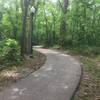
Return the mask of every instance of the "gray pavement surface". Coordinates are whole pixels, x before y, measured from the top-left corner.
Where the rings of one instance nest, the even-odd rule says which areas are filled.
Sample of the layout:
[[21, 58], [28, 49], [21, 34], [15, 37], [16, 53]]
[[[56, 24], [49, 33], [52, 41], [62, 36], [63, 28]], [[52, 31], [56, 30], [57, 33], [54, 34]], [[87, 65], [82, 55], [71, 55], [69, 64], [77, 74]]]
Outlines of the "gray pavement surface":
[[21, 80], [14, 84], [10, 87], [1, 92], [0, 93], [0, 100], [70, 100], [80, 80], [81, 72], [81, 68], [79, 62], [78, 62], [72, 57], [68, 55], [58, 52], [51, 50], [38, 48], [34, 48], [38, 51], [45, 54], [47, 57], [47, 59], [43, 67], [42, 67], [37, 71], [33, 73], [24, 79]]

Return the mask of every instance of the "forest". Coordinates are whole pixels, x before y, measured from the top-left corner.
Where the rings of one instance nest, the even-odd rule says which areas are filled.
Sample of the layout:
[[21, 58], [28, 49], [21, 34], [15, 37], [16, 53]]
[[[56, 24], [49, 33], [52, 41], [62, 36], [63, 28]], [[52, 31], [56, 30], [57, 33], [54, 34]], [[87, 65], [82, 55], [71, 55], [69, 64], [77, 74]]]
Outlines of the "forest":
[[[60, 47], [76, 49], [81, 52], [86, 53], [92, 53], [97, 54], [99, 53], [100, 39], [100, 1], [98, 0], [69, 0], [69, 2], [63, 1], [65, 2], [58, 0], [59, 1], [51, 0], [31, 1], [28, 3], [26, 0], [26, 4], [23, 4], [22, 0], [10, 0], [6, 2], [5, 0], [1, 0], [0, 3], [0, 38], [1, 42], [5, 41], [7, 38], [8, 40], [7, 41], [11, 42], [9, 39], [14, 39], [19, 45], [24, 46], [20, 43], [24, 41], [26, 45], [27, 44], [29, 39], [32, 38], [32, 45], [43, 45], [48, 47], [53, 46], [60, 46]], [[36, 10], [35, 14], [33, 15], [33, 19], [30, 18], [31, 14], [31, 8], [33, 4]], [[29, 20], [33, 20], [33, 29], [31, 29], [30, 25], [32, 26]], [[22, 47], [27, 49], [27, 47], [29, 46], [25, 47], [26, 46]], [[29, 38], [30, 33], [31, 32], [31, 36]], [[27, 50], [23, 52], [27, 53]], [[24, 26], [22, 25], [24, 22]], [[23, 16], [23, 21], [22, 19]]]
[[[99, 59], [99, 66], [98, 70], [95, 70], [97, 72], [94, 72], [94, 66], [91, 73], [99, 73], [97, 78], [99, 81], [100, 77], [100, 72], [99, 74], [100, 68], [100, 0], [0, 0], [0, 69], [2, 69], [4, 65], [5, 66], [19, 65], [23, 59], [32, 58], [34, 53], [33, 48], [33, 46], [41, 45], [45, 48], [50, 48], [67, 51], [67, 50], [70, 51], [76, 55], [81, 55], [86, 57], [82, 59], [82, 62], [87, 66], [89, 66], [87, 69], [90, 73], [91, 69], [91, 66], [95, 65], [93, 64], [95, 63], [90, 61], [94, 59], [95, 58]], [[97, 99], [78, 99], [81, 100], [99, 100], [100, 95]], [[99, 88], [100, 90], [100, 85]]]

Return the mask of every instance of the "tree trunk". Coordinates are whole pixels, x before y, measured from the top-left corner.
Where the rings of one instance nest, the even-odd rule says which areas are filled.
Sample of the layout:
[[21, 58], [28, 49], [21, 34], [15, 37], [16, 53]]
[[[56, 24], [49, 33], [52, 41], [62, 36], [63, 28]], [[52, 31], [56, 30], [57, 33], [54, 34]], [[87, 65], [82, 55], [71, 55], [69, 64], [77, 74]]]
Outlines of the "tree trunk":
[[59, 1], [61, 9], [62, 9], [62, 14], [61, 18], [60, 31], [60, 44], [62, 48], [64, 46], [65, 38], [65, 34], [67, 30], [66, 29], [66, 16], [68, 5], [68, 0], [64, 0], [63, 5], [62, 7], [62, 5], [60, 1]]
[[32, 51], [33, 53], [32, 46], [32, 41], [33, 29], [33, 15], [35, 14], [31, 13], [30, 16], [30, 30], [28, 38], [28, 55], [31, 56], [32, 56]]
[[29, 3], [28, 0], [24, 0], [23, 4], [24, 2], [23, 7], [24, 5], [23, 9], [24, 7], [23, 11], [23, 15], [22, 24], [22, 28], [21, 41], [21, 56], [24, 57], [25, 57], [26, 51], [26, 38], [25, 40], [26, 34], [26, 25], [27, 19], [28, 7]]

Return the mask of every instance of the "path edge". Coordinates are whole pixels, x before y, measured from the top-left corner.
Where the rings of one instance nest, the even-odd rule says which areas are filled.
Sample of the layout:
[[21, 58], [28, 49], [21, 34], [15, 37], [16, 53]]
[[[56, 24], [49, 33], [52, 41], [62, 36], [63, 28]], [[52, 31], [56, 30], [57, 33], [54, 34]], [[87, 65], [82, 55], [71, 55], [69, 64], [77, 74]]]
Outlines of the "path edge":
[[72, 96], [71, 96], [70, 100], [74, 100], [74, 98], [76, 94], [80, 87], [82, 81], [83, 75], [83, 68], [84, 66], [81, 62], [80, 66], [81, 68], [81, 72], [79, 80], [77, 85], [74, 91], [73, 92]]

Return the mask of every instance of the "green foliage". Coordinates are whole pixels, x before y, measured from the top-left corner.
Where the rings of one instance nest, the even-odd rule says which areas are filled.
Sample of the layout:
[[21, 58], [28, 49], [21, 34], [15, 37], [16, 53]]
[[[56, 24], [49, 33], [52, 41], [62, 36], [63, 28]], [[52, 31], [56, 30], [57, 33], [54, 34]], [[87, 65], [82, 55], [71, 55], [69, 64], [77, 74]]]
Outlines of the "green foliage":
[[82, 45], [78, 47], [68, 47], [66, 48], [73, 50], [71, 51], [75, 51], [75, 53], [76, 53], [89, 56], [98, 55], [100, 54], [100, 47], [98, 47], [94, 46], [94, 47], [86, 45]]
[[[47, 47], [58, 45], [59, 45], [59, 48], [63, 43], [63, 47], [66, 48], [70, 48], [79, 52], [83, 54], [87, 54], [90, 55], [91, 53], [96, 54], [100, 54], [100, 0], [69, 0], [69, 6], [66, 14], [64, 14], [62, 10], [64, 0], [60, 0], [61, 2], [61, 4], [59, 4], [58, 0], [57, 1], [56, 3], [51, 0], [47, 1], [49, 0], [34, 0], [37, 2], [33, 4], [36, 7], [36, 14], [34, 14], [33, 19], [34, 20], [33, 23], [34, 24], [33, 29], [33, 34], [32, 41], [33, 45], [43, 45]], [[22, 12], [22, 8], [20, 2], [20, 0], [11, 0], [7, 1], [7, 5], [6, 2], [5, 4], [6, 0], [1, 0], [0, 3], [0, 40], [4, 39], [5, 38], [12, 38], [17, 40], [18, 41], [19, 41], [22, 25], [22, 17], [23, 13]], [[29, 18], [28, 20], [27, 18], [27, 23], [26, 34], [27, 32], [25, 39], [27, 39], [30, 25], [29, 27]], [[63, 28], [65, 28], [67, 32], [62, 32], [62, 36], [61, 35], [60, 31], [62, 30], [63, 31]], [[62, 21], [65, 22], [65, 25], [62, 25], [63, 26], [65, 26], [61, 29], [61, 25]], [[30, 14], [28, 12], [28, 18]], [[33, 5], [31, 3], [30, 1], [30, 5]], [[58, 41], [61, 40], [63, 41]]]
[[20, 60], [20, 51], [18, 43], [14, 40], [12, 39], [6, 39], [1, 41], [0, 42], [0, 64], [5, 65], [10, 65], [18, 63]]
[[[62, 43], [59, 43], [59, 39], [60, 41], [62, 37], [63, 39], [64, 45], [62, 46], [67, 47], [69, 47], [75, 49], [79, 52], [86, 54], [92, 54], [90, 53], [99, 54], [100, 48], [99, 49], [100, 44], [100, 14], [99, 10], [100, 6], [99, 7], [100, 2], [97, 0], [72, 0], [74, 1], [69, 1], [70, 3], [68, 4], [70, 4], [66, 15], [62, 14], [61, 7], [59, 4], [60, 3], [55, 4], [51, 2], [47, 1], [46, 0], [44, 5], [42, 1], [39, 4], [39, 9], [36, 15], [36, 20], [35, 27], [36, 25], [35, 30], [37, 30], [33, 33], [37, 34], [38, 32], [38, 37], [36, 40], [40, 41], [37, 43], [41, 43], [42, 42], [45, 46], [50, 47], [48, 46], [58, 45]], [[60, 28], [61, 22], [62, 20], [66, 21], [66, 26], [65, 26], [67, 30], [66, 30], [67, 32], [65, 33], [61, 33], [63, 34], [61, 38], [60, 33]], [[53, 36], [53, 31], [55, 31], [55, 36]], [[61, 1], [61, 4], [63, 4], [63, 1]], [[46, 11], [46, 13], [43, 12]], [[40, 37], [43, 36], [43, 38]], [[55, 39], [55, 43], [54, 41]]]

